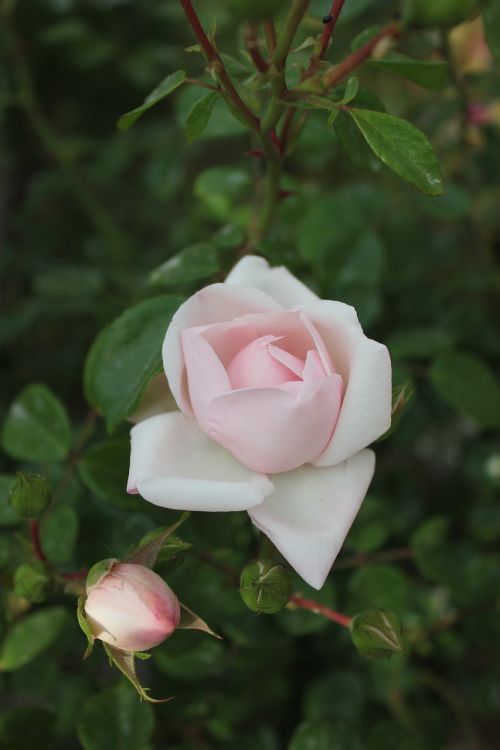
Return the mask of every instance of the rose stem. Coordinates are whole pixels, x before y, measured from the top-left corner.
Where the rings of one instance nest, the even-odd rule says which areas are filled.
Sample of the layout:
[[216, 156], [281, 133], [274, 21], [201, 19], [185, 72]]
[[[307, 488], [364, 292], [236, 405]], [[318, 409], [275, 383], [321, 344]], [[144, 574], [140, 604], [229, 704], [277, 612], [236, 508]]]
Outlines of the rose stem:
[[323, 616], [328, 619], [344, 627], [349, 628], [352, 622], [352, 618], [343, 614], [339, 613], [324, 605], [309, 599], [306, 599], [298, 595], [294, 594], [290, 596], [289, 602], [294, 604], [298, 608], [304, 609]]

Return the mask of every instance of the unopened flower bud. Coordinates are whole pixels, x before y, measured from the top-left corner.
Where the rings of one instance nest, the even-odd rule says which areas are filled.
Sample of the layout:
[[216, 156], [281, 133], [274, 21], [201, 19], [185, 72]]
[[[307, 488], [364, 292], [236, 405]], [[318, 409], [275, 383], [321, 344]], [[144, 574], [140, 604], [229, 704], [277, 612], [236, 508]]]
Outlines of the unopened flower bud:
[[291, 593], [292, 585], [290, 572], [285, 567], [269, 560], [255, 560], [247, 565], [242, 572], [240, 580], [240, 594], [246, 605], [253, 611], [258, 613], [271, 614], [278, 612], [287, 604]]
[[124, 651], [146, 651], [158, 645], [174, 632], [180, 621], [180, 604], [175, 594], [159, 575], [142, 565], [114, 562], [110, 561], [109, 570], [98, 577], [94, 585], [87, 583], [87, 597], [84, 607], [89, 626], [94, 637]]
[[16, 594], [34, 603], [42, 602], [45, 598], [51, 586], [51, 577], [46, 565], [42, 562], [37, 561], [32, 563], [26, 563], [19, 566], [14, 573], [14, 589]]
[[17, 477], [10, 488], [9, 497], [9, 502], [14, 511], [20, 516], [24, 518], [34, 518], [38, 516], [45, 510], [49, 503], [51, 495], [51, 491], [50, 486], [44, 476], [33, 474], [26, 474], [22, 472], [18, 472]]

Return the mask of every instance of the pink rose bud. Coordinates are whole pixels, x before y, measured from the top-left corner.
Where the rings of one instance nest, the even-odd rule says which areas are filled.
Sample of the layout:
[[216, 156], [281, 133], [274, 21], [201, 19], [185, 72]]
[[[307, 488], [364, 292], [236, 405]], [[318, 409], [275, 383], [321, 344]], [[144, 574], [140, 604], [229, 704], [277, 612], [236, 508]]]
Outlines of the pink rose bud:
[[173, 633], [180, 621], [180, 604], [175, 594], [159, 575], [144, 566], [136, 564], [118, 563], [89, 591], [85, 604], [85, 610], [92, 633], [96, 638], [124, 651], [145, 651], [158, 645]]

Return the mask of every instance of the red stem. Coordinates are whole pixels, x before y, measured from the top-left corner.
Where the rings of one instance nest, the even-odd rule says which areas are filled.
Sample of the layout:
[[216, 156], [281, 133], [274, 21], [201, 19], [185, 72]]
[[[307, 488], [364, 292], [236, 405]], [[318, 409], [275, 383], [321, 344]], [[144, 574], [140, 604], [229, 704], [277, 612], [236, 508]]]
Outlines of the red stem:
[[277, 40], [276, 31], [272, 20], [266, 20], [263, 25], [267, 43], [269, 54], [272, 55], [276, 48], [276, 44]]
[[312, 600], [307, 599], [295, 594], [290, 597], [290, 601], [298, 607], [321, 615], [334, 622], [344, 627], [349, 628], [353, 618], [337, 612], [326, 606]]
[[258, 131], [260, 126], [260, 120], [243, 101], [228, 75], [222, 60], [219, 54], [210, 41], [202, 26], [191, 0], [180, 0], [181, 5], [197, 39], [203, 50], [209, 62], [211, 62], [216, 73], [228, 96], [236, 107], [242, 114], [253, 129]]
[[333, 0], [329, 13], [330, 20], [325, 23], [324, 26], [320, 41], [320, 50], [311, 60], [308, 68], [304, 77], [308, 77], [314, 73], [317, 69], [320, 61], [324, 59], [330, 40], [337, 23], [339, 17], [346, 0]]
[[39, 522], [35, 519], [31, 519], [29, 522], [29, 529], [34, 553], [37, 559], [42, 562], [47, 562], [47, 558], [42, 548], [41, 543], [39, 529]]
[[350, 54], [336, 66], [323, 76], [323, 84], [326, 89], [335, 85], [341, 80], [350, 72], [368, 58], [373, 50], [381, 40], [387, 37], [396, 37], [400, 32], [399, 25], [392, 23], [381, 31], [358, 50]]
[[245, 32], [245, 42], [246, 48], [257, 70], [262, 73], [266, 73], [269, 66], [268, 62], [264, 59], [260, 51], [259, 43], [254, 25], [249, 23], [246, 27]]

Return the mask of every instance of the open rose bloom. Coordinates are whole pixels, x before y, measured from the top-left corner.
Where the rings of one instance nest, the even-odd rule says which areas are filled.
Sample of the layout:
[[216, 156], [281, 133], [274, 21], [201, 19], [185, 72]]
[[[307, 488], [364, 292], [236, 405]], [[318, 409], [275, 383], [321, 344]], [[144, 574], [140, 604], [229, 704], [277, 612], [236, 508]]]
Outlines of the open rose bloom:
[[224, 283], [207, 286], [179, 307], [166, 333], [163, 354], [166, 377], [178, 409], [146, 419], [131, 429], [132, 448], [128, 489], [154, 504], [171, 509], [210, 511], [247, 511], [255, 525], [268, 536], [299, 575], [314, 588], [321, 588], [366, 493], [374, 471], [374, 453], [364, 449], [389, 428], [391, 411], [391, 363], [386, 347], [365, 337], [353, 308], [340, 302], [321, 300], [284, 268], [270, 268], [264, 259], [247, 255], [233, 269]]

